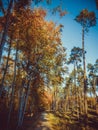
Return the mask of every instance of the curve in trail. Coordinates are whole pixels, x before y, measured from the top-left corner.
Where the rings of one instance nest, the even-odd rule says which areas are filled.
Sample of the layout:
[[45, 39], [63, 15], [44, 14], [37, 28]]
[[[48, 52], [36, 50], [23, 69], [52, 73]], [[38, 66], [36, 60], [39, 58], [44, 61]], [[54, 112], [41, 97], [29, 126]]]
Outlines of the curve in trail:
[[73, 121], [75, 122], [71, 122], [67, 121], [65, 117], [64, 116], [63, 114], [61, 117], [59, 113], [59, 115], [56, 113], [45, 111], [47, 112], [44, 112], [38, 115], [38, 116], [35, 120], [33, 119], [32, 121], [32, 119], [28, 121], [30, 122], [27, 128], [22, 130], [98, 130], [98, 128], [94, 128], [94, 125], [93, 127], [89, 126], [90, 125], [85, 126], [82, 124], [74, 120]]
[[61, 130], [59, 127], [59, 118], [57, 118], [54, 114], [46, 112], [43, 112], [39, 117], [36, 122], [35, 125], [34, 127], [34, 125], [29, 128], [28, 130]]
[[41, 113], [39, 117], [35, 120], [28, 130], [92, 130], [94, 129], [90, 129], [86, 128], [82, 129], [77, 125], [70, 125], [68, 122], [67, 123], [65, 119], [61, 118], [54, 113], [48, 112], [45, 112]]

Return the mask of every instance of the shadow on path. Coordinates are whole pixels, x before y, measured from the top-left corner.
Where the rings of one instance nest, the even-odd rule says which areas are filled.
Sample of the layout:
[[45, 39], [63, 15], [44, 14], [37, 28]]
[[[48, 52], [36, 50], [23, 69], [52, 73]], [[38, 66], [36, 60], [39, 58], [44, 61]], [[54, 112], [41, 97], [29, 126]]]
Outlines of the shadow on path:
[[54, 113], [50, 112], [44, 112], [40, 114], [36, 120], [30, 121], [31, 122], [29, 126], [28, 125], [26, 129], [22, 129], [25, 130], [98, 130], [98, 129], [94, 128], [95, 127], [85, 126], [84, 128], [84, 124], [82, 127], [82, 124], [76, 121], [77, 122], [70, 122], [64, 118], [63, 119], [64, 115], [63, 116], [63, 117], [58, 116]]

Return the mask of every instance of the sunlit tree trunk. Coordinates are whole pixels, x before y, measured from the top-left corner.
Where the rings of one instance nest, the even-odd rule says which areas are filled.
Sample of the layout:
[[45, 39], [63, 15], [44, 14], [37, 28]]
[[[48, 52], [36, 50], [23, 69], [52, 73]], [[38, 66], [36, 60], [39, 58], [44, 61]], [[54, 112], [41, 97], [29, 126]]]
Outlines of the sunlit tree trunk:
[[83, 74], [84, 78], [83, 80], [85, 81], [83, 81], [84, 85], [83, 84], [84, 94], [84, 111], [86, 117], [87, 115], [87, 106], [88, 108], [87, 103], [87, 90], [86, 79], [87, 81], [86, 76], [86, 68], [85, 55], [85, 51], [84, 47], [85, 49], [84, 44], [84, 35], [85, 31], [83, 26], [82, 31], [82, 42], [83, 56], [83, 66], [84, 76]]
[[93, 88], [94, 94], [94, 98], [95, 104], [94, 102], [94, 107], [96, 110], [97, 115], [98, 113], [98, 97], [96, 91], [96, 78], [94, 78], [93, 81]]
[[32, 76], [37, 77], [33, 80], [32, 84], [33, 88], [32, 89], [33, 98], [34, 110], [34, 117], [38, 117], [37, 116], [40, 112], [39, 108], [40, 110], [39, 106], [40, 108], [40, 96], [38, 92], [39, 84], [40, 77], [40, 73], [37, 72], [37, 73]]
[[22, 119], [21, 124], [22, 125], [24, 117], [24, 116], [26, 109], [28, 99], [29, 95], [30, 89], [31, 77], [28, 81], [27, 86], [26, 94], [24, 107]]
[[25, 80], [23, 78], [21, 86], [19, 93], [19, 106], [18, 115], [18, 119], [17, 128], [16, 128], [17, 130], [20, 125], [21, 123], [22, 113], [23, 115], [23, 110], [25, 99], [25, 95], [24, 88]]
[[[77, 83], [76, 79], [77, 75], [77, 69], [76, 71], [77, 65], [77, 61], [74, 61], [74, 86], [73, 84], [74, 91], [74, 95], [71, 95], [71, 99], [72, 97], [71, 102], [72, 102], [71, 105], [72, 103], [71, 109], [72, 107], [72, 115], [73, 113], [76, 109], [77, 117], [78, 115], [78, 98], [77, 87]], [[73, 99], [74, 97], [74, 101]]]
[[74, 64], [74, 81], [75, 93], [75, 101], [76, 99], [75, 103], [76, 102], [75, 106], [76, 106], [77, 117], [79, 118], [78, 103], [78, 96], [77, 89], [76, 80], [77, 74], [76, 76], [77, 72], [76, 70], [77, 64], [77, 60]]
[[[80, 104], [79, 103], [80, 109], [80, 116], [84, 111], [84, 96], [83, 98], [84, 94], [83, 89], [80, 88], [80, 92], [79, 94]], [[79, 86], [81, 87], [83, 85]]]
[[[28, 90], [24, 91], [24, 83], [22, 83], [22, 91], [20, 101], [19, 111], [18, 122], [17, 129], [22, 126], [23, 121], [25, 112], [26, 110], [27, 103], [30, 89], [30, 85], [31, 79], [29, 79], [27, 85], [27, 89]], [[24, 81], [23, 80], [23, 82], [24, 82]]]

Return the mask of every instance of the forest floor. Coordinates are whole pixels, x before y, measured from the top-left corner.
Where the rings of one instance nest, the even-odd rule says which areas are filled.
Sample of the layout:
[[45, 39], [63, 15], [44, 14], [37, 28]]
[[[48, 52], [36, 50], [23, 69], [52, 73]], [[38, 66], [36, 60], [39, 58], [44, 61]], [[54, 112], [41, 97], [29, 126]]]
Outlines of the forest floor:
[[65, 114], [61, 112], [51, 112], [47, 111], [40, 113], [38, 117], [35, 120], [31, 118], [32, 119], [28, 118], [25, 118], [23, 128], [23, 130], [98, 130], [98, 116], [95, 112], [94, 110], [90, 110], [89, 113], [88, 118], [88, 122], [86, 123], [85, 124], [84, 119], [82, 115], [78, 121], [78, 119], [76, 114], [74, 113], [72, 116], [70, 112], [66, 114]]
[[[89, 108], [88, 120], [89, 121], [85, 123], [83, 115], [80, 116], [80, 119], [77, 118], [77, 116], [76, 112], [72, 113], [71, 112], [63, 113], [65, 112], [61, 112], [55, 111], [57, 112], [49, 111], [45, 111], [38, 114], [35, 118], [31, 115], [27, 115], [25, 116], [22, 128], [19, 129], [22, 130], [98, 130], [98, 116], [95, 111], [96, 110], [90, 109]], [[15, 130], [16, 128], [14, 124], [15, 124], [16, 120], [16, 116], [14, 114], [13, 117], [11, 121], [9, 130]], [[6, 125], [5, 121], [0, 119], [0, 123], [2, 123], [2, 126], [0, 126], [0, 130], [6, 130], [5, 125]], [[1, 116], [0, 114], [0, 118], [4, 119], [2, 118], [4, 118], [3, 112]], [[5, 116], [6, 118], [6, 114], [5, 112]]]

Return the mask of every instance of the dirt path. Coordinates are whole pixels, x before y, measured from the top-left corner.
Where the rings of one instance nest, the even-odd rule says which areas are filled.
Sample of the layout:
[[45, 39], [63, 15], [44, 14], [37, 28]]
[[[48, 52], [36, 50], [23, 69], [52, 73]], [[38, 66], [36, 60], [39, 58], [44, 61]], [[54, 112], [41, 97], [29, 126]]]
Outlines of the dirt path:
[[49, 121], [50, 119], [49, 120], [50, 115], [49, 117], [50, 114], [46, 113], [42, 113], [37, 123], [37, 125], [35, 129], [33, 130], [53, 130], [52, 127], [53, 127], [51, 121]]
[[28, 122], [27, 123], [27, 119], [25, 125], [28, 125], [24, 128], [26, 129], [23, 128], [23, 130], [94, 130], [98, 130], [98, 126], [97, 128], [92, 127], [88, 126], [90, 125], [84, 126], [84, 124], [80, 124], [83, 122], [78, 123], [80, 122], [75, 121], [75, 119], [73, 120], [68, 120], [70, 121], [66, 120], [66, 119], [63, 114], [62, 116], [55, 114], [57, 113], [46, 112], [42, 112], [44, 113], [39, 114], [37, 118], [35, 120], [31, 118], [32, 119], [28, 118]]
[[43, 112], [39, 117], [35, 123], [35, 125], [33, 125], [29, 128], [27, 129], [30, 130], [61, 130], [59, 127], [60, 123], [59, 125], [59, 118], [56, 118], [54, 115], [54, 114], [46, 112]]

